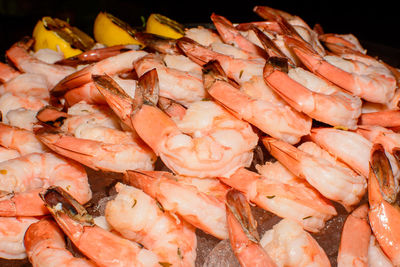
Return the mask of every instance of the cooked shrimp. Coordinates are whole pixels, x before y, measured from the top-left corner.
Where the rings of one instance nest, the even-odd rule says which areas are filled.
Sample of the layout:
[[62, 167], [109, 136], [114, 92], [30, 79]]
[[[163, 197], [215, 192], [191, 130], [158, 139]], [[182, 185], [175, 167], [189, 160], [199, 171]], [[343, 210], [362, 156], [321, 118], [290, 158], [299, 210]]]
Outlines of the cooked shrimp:
[[365, 54], [366, 54], [367, 51], [362, 46], [357, 38], [357, 37], [352, 34], [342, 34], [328, 33], [324, 33], [326, 34], [319, 35], [319, 38], [324, 44], [327, 48], [333, 52], [336, 52], [335, 48], [338, 46], [351, 49], [358, 52]]
[[159, 35], [146, 32], [136, 32], [135, 35], [135, 39], [136, 39], [140, 42], [145, 45], [146, 49], [151, 51], [160, 53], [161, 54], [176, 55], [180, 55], [181, 53], [178, 48], [177, 50], [176, 43], [176, 39], [159, 36]]
[[43, 99], [31, 96], [20, 95], [16, 95], [9, 92], [6, 93], [2, 94], [0, 97], [0, 111], [3, 117], [3, 122], [7, 124], [9, 123], [7, 116], [10, 111], [16, 110], [22, 108], [36, 112], [49, 103], [47, 101]]
[[67, 91], [75, 88], [80, 87], [92, 81], [92, 75], [102, 74], [106, 73], [112, 75], [132, 70], [133, 68], [133, 62], [144, 56], [149, 53], [142, 51], [138, 51], [132, 50], [125, 52], [121, 53], [115, 56], [109, 57], [98, 62], [89, 65], [82, 69], [71, 74], [67, 76], [54, 86], [51, 90], [51, 94], [58, 97], [64, 95]]
[[63, 232], [61, 230], [58, 226], [51, 218], [45, 217], [39, 221], [30, 225], [25, 234], [24, 243], [30, 263], [35, 267], [57, 267], [55, 266], [64, 267], [94, 267], [98, 265], [85, 258], [74, 257], [72, 253], [66, 249], [66, 244]]
[[400, 111], [398, 110], [384, 110], [380, 111], [381, 110], [377, 111], [366, 113], [361, 114], [360, 119], [360, 125], [378, 125], [384, 127], [396, 127], [400, 126]]
[[[87, 166], [96, 170], [112, 171], [117, 172], [124, 172], [129, 169], [136, 169], [153, 170], [156, 156], [152, 150], [137, 137], [135, 133], [128, 131], [122, 131], [115, 117], [111, 114], [110, 110], [99, 110], [83, 103], [72, 106], [71, 114], [55, 114], [53, 121], [53, 125], [57, 123], [62, 125], [58, 126], [59, 132], [55, 133], [51, 131], [47, 131], [43, 130], [37, 135], [40, 140], [51, 149], [60, 154], [73, 159]], [[46, 110], [42, 110], [38, 117], [44, 121], [46, 116], [50, 117], [51, 109]], [[78, 112], [73, 115], [76, 109], [86, 107], [86, 112]], [[49, 123], [49, 119], [45, 122]]]
[[292, 144], [298, 143], [301, 137], [309, 134], [311, 127], [312, 119], [291, 107], [281, 98], [272, 91], [271, 87], [267, 86], [261, 77], [255, 76], [247, 82], [243, 83], [239, 89], [230, 83], [217, 61], [211, 61], [204, 66], [205, 71], [204, 78], [207, 91], [212, 97], [232, 111], [240, 118], [242, 118], [271, 136], [283, 140]]
[[217, 198], [210, 194], [205, 193], [201, 191], [195, 186], [180, 182], [179, 178], [167, 172], [157, 171], [132, 171], [128, 170], [125, 177], [126, 183], [141, 189], [146, 193], [158, 201], [166, 211], [177, 214], [196, 227], [220, 239], [224, 239], [228, 238], [228, 233], [226, 221], [226, 213], [224, 203]]
[[36, 97], [41, 99], [48, 100], [49, 98], [49, 91], [47, 82], [46, 77], [40, 74], [30, 73], [23, 73], [5, 83], [1, 89], [0, 94], [3, 94], [7, 92], [10, 92], [14, 94], [19, 94]]
[[369, 209], [367, 204], [363, 204], [356, 209], [350, 214], [348, 216], [343, 227], [339, 249], [337, 261], [338, 263], [338, 267], [348, 267], [352, 266], [363, 267], [361, 266], [368, 267], [368, 250], [370, 245], [371, 229], [367, 218], [368, 216], [368, 209]]
[[192, 103], [181, 120], [175, 122], [166, 114], [154, 106], [157, 101], [157, 79], [156, 70], [154, 69], [141, 76], [145, 81], [140, 88], [142, 96], [135, 99], [136, 103], [111, 82], [109, 78], [103, 76], [97, 77], [105, 81], [102, 89], [109, 93], [107, 100], [112, 102], [110, 106], [119, 113], [122, 120], [126, 122], [131, 113], [131, 124], [138, 134], [161, 159], [167, 167], [177, 174], [202, 178], [206, 177], [225, 176], [234, 172], [237, 168], [250, 165], [252, 158], [252, 150], [257, 143], [258, 137], [253, 131], [249, 124], [236, 118], [227, 111], [212, 101], [199, 101]]
[[20, 153], [16, 150], [7, 148], [0, 146], [0, 162], [5, 161], [16, 158], [20, 156]]
[[286, 37], [286, 41], [307, 68], [316, 74], [325, 78], [354, 95], [358, 96], [368, 101], [376, 103], [386, 104], [390, 102], [394, 95], [396, 87], [396, 80], [391, 71], [382, 64], [375, 60], [371, 60], [365, 57], [360, 57], [353, 54], [349, 54], [345, 57], [341, 57], [333, 55], [329, 55], [322, 57], [298, 40], [290, 37]]
[[235, 58], [231, 56], [216, 52], [206, 47], [201, 45], [193, 40], [186, 37], [181, 37], [177, 42], [177, 44], [188, 57], [193, 61], [200, 65], [207, 63], [212, 60], [217, 60], [221, 65], [228, 77], [240, 84], [251, 79], [254, 76], [262, 76], [263, 70], [265, 63], [265, 59], [259, 60], [261, 59], [253, 60], [249, 59]]
[[366, 191], [366, 181], [365, 177], [359, 175], [350, 168], [339, 163], [331, 156], [313, 143], [304, 143], [301, 145], [302, 149], [297, 148], [287, 143], [265, 136], [262, 140], [269, 153], [297, 176], [305, 179], [323, 195], [329, 199], [341, 203], [347, 210], [351, 210], [356, 204], [358, 204]]
[[30, 225], [38, 221], [38, 219], [31, 217], [0, 217], [0, 258], [13, 259], [23, 259], [27, 257], [27, 256], [23, 241], [26, 230]]
[[259, 242], [259, 235], [256, 226], [256, 222], [252, 215], [250, 207], [244, 195], [237, 190], [231, 189], [226, 196], [226, 202], [227, 218], [229, 233], [230, 244], [235, 255], [242, 267], [273, 267], [277, 266], [268, 254], [261, 246]]
[[374, 235], [371, 235], [370, 240], [368, 251], [368, 266], [371, 267], [394, 267], [393, 263], [391, 262], [382, 250], [377, 241]]
[[207, 47], [214, 43], [223, 43], [219, 34], [213, 30], [212, 29], [201, 26], [196, 26], [198, 27], [192, 27], [185, 29], [185, 37], [187, 37], [202, 45]]
[[118, 193], [115, 199], [108, 202], [106, 206], [105, 215], [107, 221], [113, 229], [117, 231], [124, 237], [139, 243], [156, 254], [165, 265], [169, 264], [173, 266], [194, 266], [196, 257], [196, 237], [194, 227], [183, 220], [179, 220], [161, 209], [155, 200], [141, 190], [134, 187], [119, 183], [115, 186]]
[[309, 233], [302, 229], [301, 225], [296, 222], [289, 219], [282, 219], [278, 224], [274, 225], [272, 229], [265, 232], [260, 241], [261, 245], [268, 253], [277, 266], [299, 267], [304, 266], [331, 266], [328, 258], [324, 250], [319, 245], [317, 242]]
[[91, 192], [86, 171], [82, 166], [75, 162], [66, 160], [57, 155], [50, 153], [33, 153], [6, 161], [0, 163], [1, 176], [0, 185], [0, 190], [2, 193], [2, 197], [0, 201], [0, 216], [33, 216], [45, 214], [46, 210], [38, 194], [42, 190], [51, 185], [59, 185], [76, 197], [80, 203], [85, 203], [91, 199]]
[[[139, 135], [161, 158], [166, 165], [178, 174], [192, 176], [203, 177], [228, 176], [238, 168], [244, 166], [248, 167], [252, 159], [252, 150], [256, 145], [258, 138], [249, 125], [235, 118], [226, 111], [213, 102], [209, 101], [194, 102], [187, 110], [182, 120], [175, 122], [165, 114], [154, 107], [145, 104], [132, 118], [132, 122]], [[149, 125], [150, 117], [160, 121], [159, 129], [153, 129], [154, 125]], [[149, 130], [153, 136], [149, 136]]]
[[266, 58], [267, 54], [265, 50], [259, 46], [253, 43], [244, 37], [233, 25], [228, 19], [222, 16], [213, 13], [211, 16], [211, 20], [212, 20], [221, 38], [225, 43], [233, 45], [239, 47], [245, 51], [254, 55], [262, 58]]
[[201, 76], [195, 75], [189, 72], [180, 70], [166, 66], [163, 62], [161, 56], [157, 54], [150, 54], [135, 62], [134, 67], [139, 77], [150, 70], [156, 68], [159, 81], [160, 96], [172, 99], [186, 106], [196, 101], [199, 101], [205, 98], [205, 92]]
[[278, 162], [274, 163], [268, 164], [258, 167], [264, 175], [261, 175], [242, 168], [238, 170], [228, 178], [220, 178], [223, 182], [244, 193], [251, 202], [264, 209], [273, 213], [282, 218], [289, 218], [298, 222], [305, 229], [312, 232], [318, 232], [324, 227], [325, 222], [337, 214], [333, 205], [316, 190], [303, 180], [296, 177]]
[[393, 149], [397, 147], [400, 147], [400, 133], [397, 133], [389, 129], [379, 126], [365, 125], [363, 126], [358, 126], [357, 130], [356, 131], [367, 139], [373, 143], [380, 143], [384, 148], [386, 152], [392, 153]]
[[20, 72], [15, 69], [9, 65], [2, 62], [0, 62], [0, 81], [1, 83], [5, 83], [10, 80], [20, 75]]
[[35, 135], [34, 133], [28, 130], [23, 129], [16, 127], [10, 126], [0, 122], [0, 145], [7, 148], [16, 150], [22, 155], [26, 155], [32, 153], [40, 153], [48, 151], [45, 145], [43, 145]]
[[84, 65], [94, 63], [105, 59], [110, 57], [115, 56], [127, 51], [134, 50], [137, 48], [135, 45], [116, 45], [112, 46], [90, 49], [92, 50], [85, 51], [75, 56], [55, 61], [55, 64], [72, 66], [76, 67], [79, 65]]
[[[368, 177], [369, 173], [369, 156], [373, 144], [367, 139], [360, 134], [352, 131], [348, 131], [332, 128], [312, 128], [310, 138], [317, 144], [332, 155], [344, 162], [353, 169], [365, 177]], [[399, 167], [394, 157], [387, 152], [396, 180], [399, 175]]]
[[322, 56], [326, 54], [325, 50], [319, 40], [318, 35], [303, 19], [298, 16], [290, 14], [281, 10], [275, 9], [265, 6], [255, 6], [253, 10], [256, 13], [261, 17], [268, 20], [277, 22], [283, 34], [288, 34], [296, 36], [298, 38], [303, 40], [312, 46], [315, 51]]
[[381, 248], [393, 263], [396, 266], [400, 264], [400, 210], [396, 202], [398, 191], [395, 185], [394, 177], [390, 162], [385, 153], [381, 144], [376, 144], [371, 148], [370, 167], [370, 173], [368, 181], [368, 197], [370, 207], [368, 215], [370, 224], [373, 232]]
[[264, 69], [264, 81], [272, 88], [295, 109], [308, 115], [314, 119], [333, 126], [340, 126], [355, 129], [361, 112], [362, 103], [360, 98], [349, 94], [345, 92], [340, 88], [310, 72], [299, 67], [295, 67], [287, 69], [287, 63], [282, 66], [282, 60], [277, 60], [271, 57]]
[[152, 267], [160, 266], [160, 259], [152, 252], [129, 240], [125, 239], [94, 224], [93, 219], [81, 205], [70, 195], [60, 187], [49, 187], [41, 196], [47, 207], [59, 226], [79, 250], [92, 261], [99, 266], [110, 267], [114, 266], [123, 267], [127, 266]]
[[36, 58], [29, 53], [26, 48], [26, 44], [19, 42], [11, 47], [6, 53], [7, 58], [12, 61], [17, 68], [22, 72], [40, 74], [46, 77], [48, 84], [48, 88], [52, 88], [56, 84], [65, 77], [75, 72], [77, 70], [73, 67], [51, 64], [47, 63]]

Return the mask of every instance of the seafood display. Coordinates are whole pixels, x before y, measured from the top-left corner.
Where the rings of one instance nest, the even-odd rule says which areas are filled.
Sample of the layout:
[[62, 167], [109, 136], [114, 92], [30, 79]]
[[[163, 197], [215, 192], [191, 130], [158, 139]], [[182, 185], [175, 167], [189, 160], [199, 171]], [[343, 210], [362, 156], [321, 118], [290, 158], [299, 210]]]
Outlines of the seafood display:
[[46, 17], [39, 21], [32, 35], [19, 40], [5, 52], [6, 60], [0, 64], [0, 264], [12, 263], [16, 266], [156, 266], [160, 267], [275, 266], [290, 267], [305, 266], [400, 266], [400, 204], [397, 197], [400, 190], [400, 140], [399, 69], [369, 54], [354, 34], [325, 33], [321, 24], [312, 28], [299, 16], [266, 6], [255, 6], [253, 10], [261, 19], [251, 22], [232, 22], [221, 14], [211, 14], [209, 25], [187, 27], [160, 14], [151, 14], [144, 29], [135, 29], [109, 13], [101, 12], [96, 19], [93, 38], [61, 20]]

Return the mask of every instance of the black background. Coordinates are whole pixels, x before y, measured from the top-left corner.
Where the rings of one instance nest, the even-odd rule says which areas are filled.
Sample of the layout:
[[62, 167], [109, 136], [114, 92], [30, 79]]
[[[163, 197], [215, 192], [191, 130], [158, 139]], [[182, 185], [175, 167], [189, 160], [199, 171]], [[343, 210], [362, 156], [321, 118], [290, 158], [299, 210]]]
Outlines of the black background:
[[214, 12], [227, 18], [233, 22], [244, 22], [262, 20], [253, 11], [254, 5], [265, 5], [282, 10], [301, 17], [312, 27], [318, 22], [326, 32], [341, 33], [353, 33], [373, 55], [376, 49], [383, 53], [397, 64], [400, 57], [400, 46], [398, 41], [400, 33], [400, 15], [397, 7], [393, 6], [393, 1], [350, 1], [339, 0], [335, 1], [277, 1], [273, 0], [267, 1], [211, 1], [207, 0], [175, 1], [165, 1], [161, 2], [148, 0], [135, 1], [119, 0], [110, 1], [104, 0], [93, 1], [75, 0], [65, 1], [33, 0], [18, 0], [12, 1], [0, 0], [0, 27], [1, 49], [2, 53], [15, 42], [25, 35], [31, 35], [34, 25], [43, 16], [51, 16], [66, 20], [68, 19], [70, 23], [92, 36], [93, 32], [93, 23], [96, 16], [100, 11], [106, 11], [123, 20], [133, 26], [142, 26], [141, 17], [147, 18], [151, 13], [160, 13], [182, 23], [210, 23], [210, 15]]

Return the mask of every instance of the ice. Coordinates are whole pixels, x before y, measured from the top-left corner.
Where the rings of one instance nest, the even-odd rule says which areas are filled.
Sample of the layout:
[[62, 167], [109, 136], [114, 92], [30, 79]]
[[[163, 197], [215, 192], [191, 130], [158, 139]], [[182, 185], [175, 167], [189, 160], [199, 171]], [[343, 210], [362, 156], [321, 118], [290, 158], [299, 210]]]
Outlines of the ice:
[[240, 265], [232, 250], [230, 243], [228, 239], [219, 242], [212, 250], [206, 258], [204, 262], [203, 267], [240, 267]]
[[220, 242], [220, 240], [210, 235], [205, 233], [197, 228], [196, 232], [197, 238], [197, 249], [196, 251], [197, 255], [195, 267], [199, 267], [203, 266], [204, 261], [206, 257], [210, 254], [211, 250]]

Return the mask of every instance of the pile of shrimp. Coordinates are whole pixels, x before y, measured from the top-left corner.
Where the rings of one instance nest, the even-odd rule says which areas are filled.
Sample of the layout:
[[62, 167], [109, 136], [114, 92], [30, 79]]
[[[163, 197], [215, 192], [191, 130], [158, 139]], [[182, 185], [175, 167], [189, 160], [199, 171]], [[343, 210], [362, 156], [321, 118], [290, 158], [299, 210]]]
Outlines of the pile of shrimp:
[[[100, 45], [73, 58], [64, 59], [62, 53], [46, 49], [32, 52], [33, 38], [25, 37], [6, 51], [6, 62], [0, 64], [0, 108], [2, 120], [0, 124], [0, 257], [7, 259], [28, 259], [33, 266], [196, 266], [198, 230], [219, 240], [229, 240], [233, 252], [241, 266], [332, 266], [400, 266], [400, 211], [397, 201], [400, 172], [400, 138], [399, 69], [369, 55], [353, 34], [325, 33], [320, 24], [312, 28], [300, 17], [266, 6], [254, 6], [254, 12], [260, 17], [260, 21], [236, 23], [219, 14], [211, 14], [212, 27], [186, 27], [184, 38], [168, 39], [139, 31], [136, 36], [145, 47], [122, 45], [107, 47]], [[105, 207], [99, 217], [89, 213], [85, 204], [92, 199], [92, 190], [87, 177], [87, 169], [120, 175], [111, 195], [103, 200]], [[321, 232], [338, 213], [338, 206], [347, 212], [337, 256], [333, 262], [312, 235]], [[264, 233], [258, 232], [251, 205], [280, 217], [280, 221]], [[272, 160], [262, 161], [253, 157], [261, 152]], [[72, 242], [72, 249], [64, 240]]]

